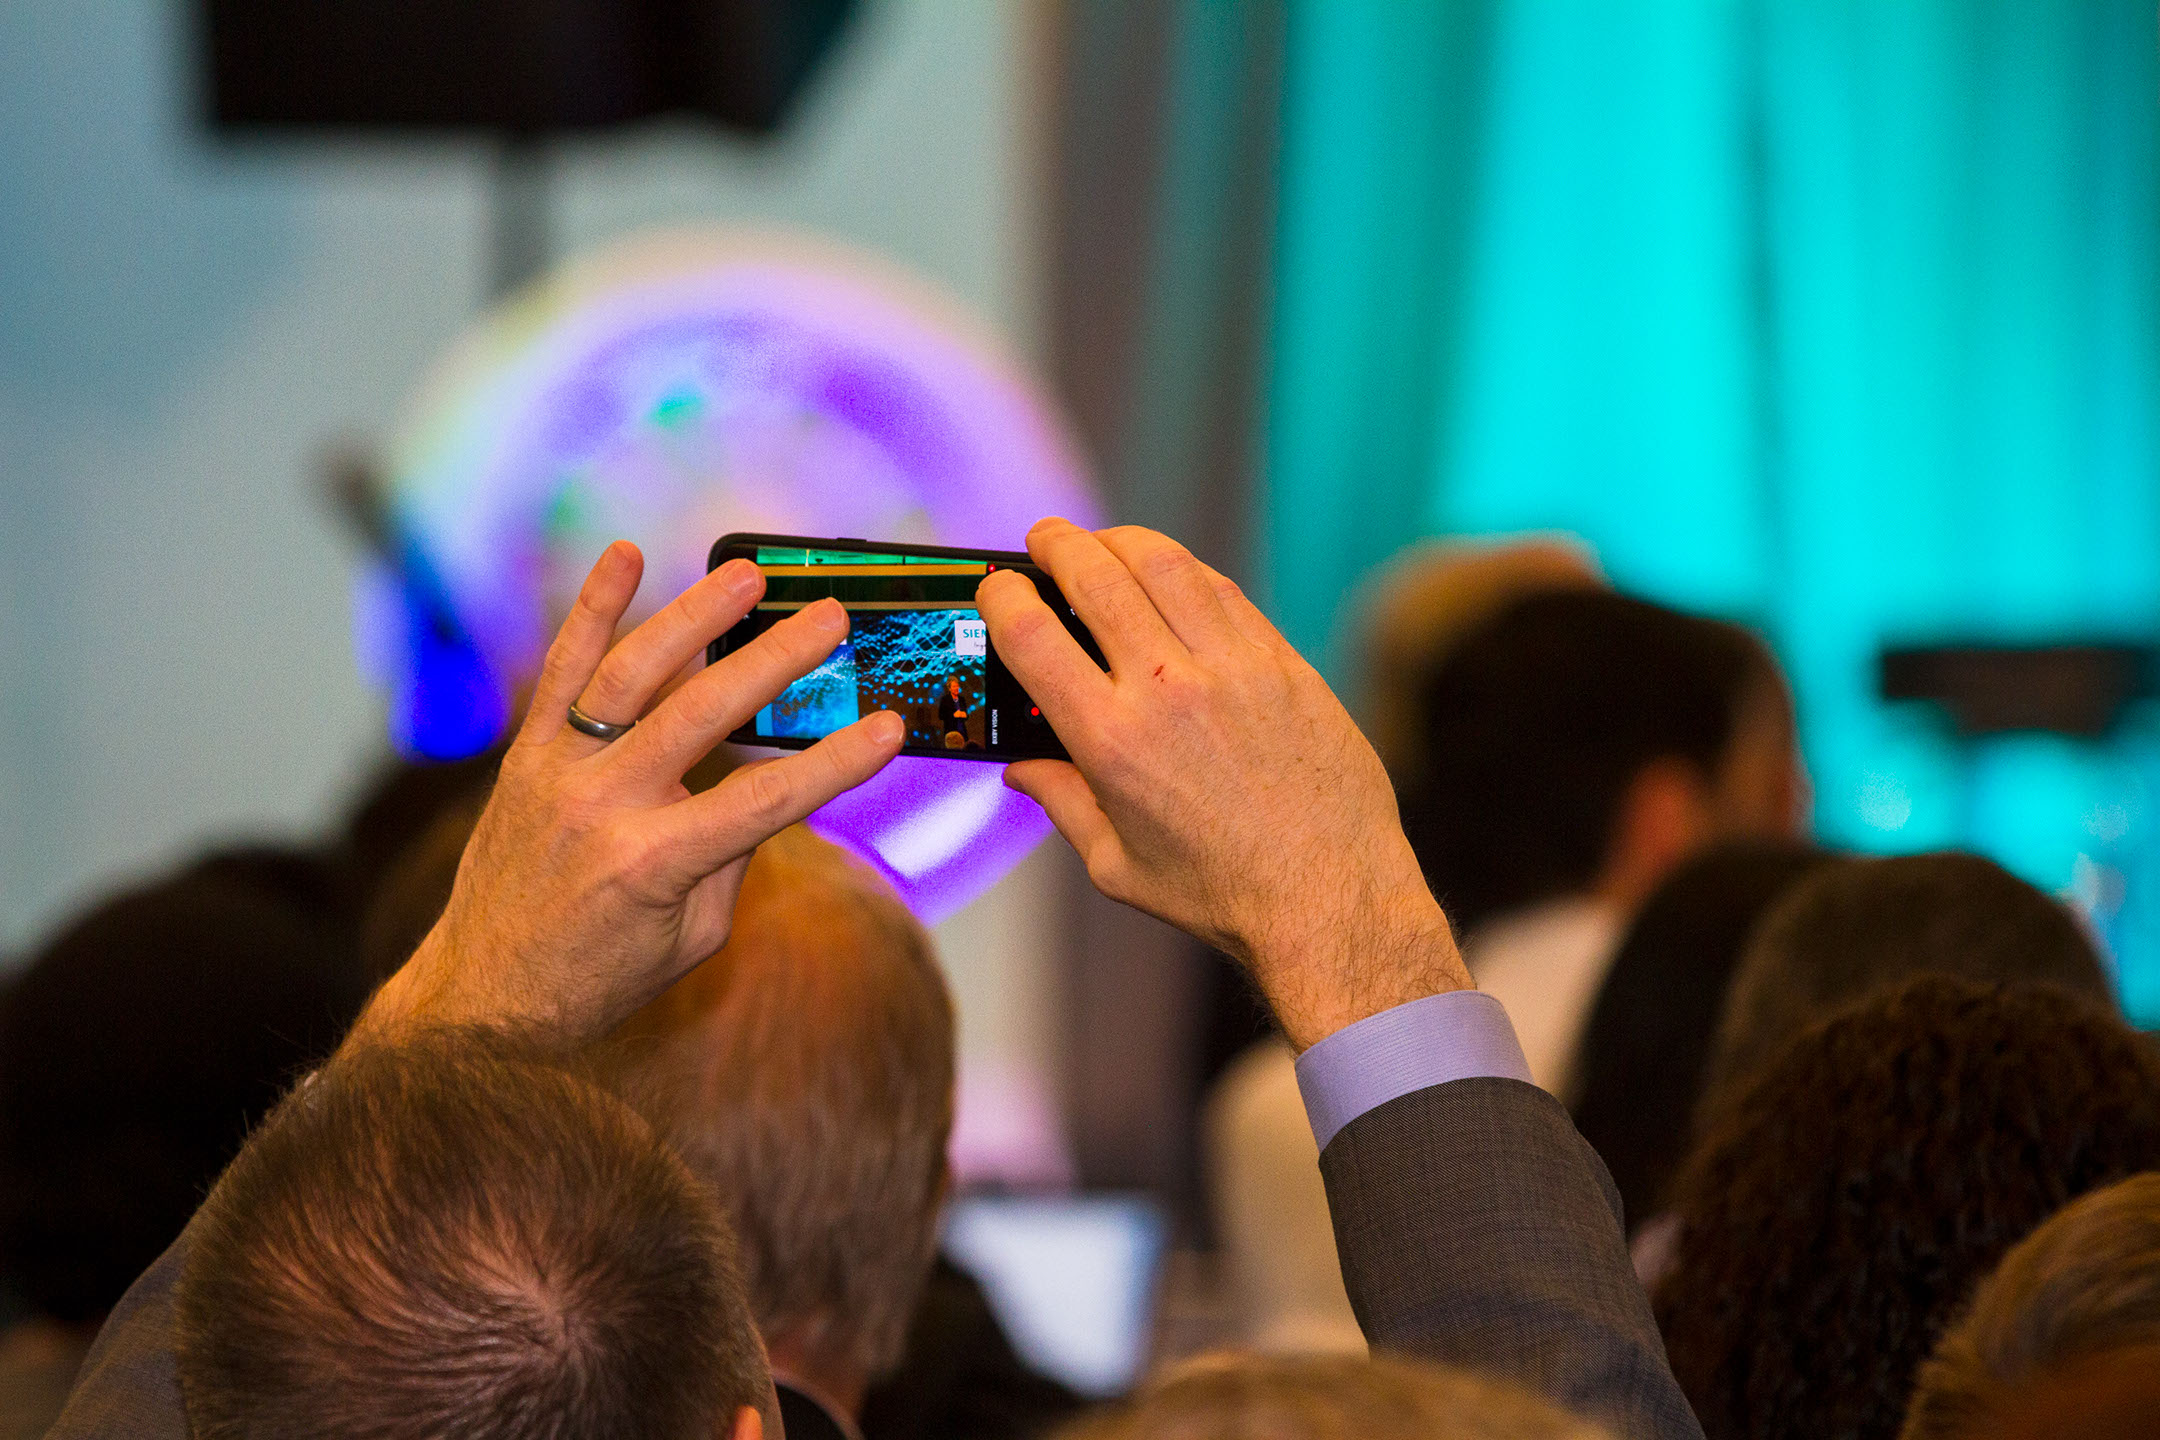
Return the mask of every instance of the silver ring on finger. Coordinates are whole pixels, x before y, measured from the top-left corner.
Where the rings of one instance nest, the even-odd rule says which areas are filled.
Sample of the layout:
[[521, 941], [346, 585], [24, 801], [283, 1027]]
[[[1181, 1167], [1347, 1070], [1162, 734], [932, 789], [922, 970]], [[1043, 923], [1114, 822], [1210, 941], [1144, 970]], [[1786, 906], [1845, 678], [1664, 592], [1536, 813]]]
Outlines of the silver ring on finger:
[[599, 720], [587, 714], [574, 703], [568, 707], [567, 721], [571, 728], [587, 736], [606, 742], [613, 742], [628, 734], [637, 722], [617, 724]]

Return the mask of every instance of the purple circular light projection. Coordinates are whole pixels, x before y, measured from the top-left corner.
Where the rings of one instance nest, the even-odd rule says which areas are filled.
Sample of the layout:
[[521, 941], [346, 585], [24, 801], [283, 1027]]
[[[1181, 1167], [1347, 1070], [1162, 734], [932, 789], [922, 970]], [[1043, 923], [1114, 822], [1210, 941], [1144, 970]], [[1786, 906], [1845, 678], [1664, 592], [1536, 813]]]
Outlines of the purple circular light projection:
[[[732, 529], [1016, 549], [1033, 520], [1054, 513], [1097, 524], [1099, 509], [1054, 406], [980, 322], [911, 275], [819, 240], [731, 233], [677, 233], [633, 240], [570, 266], [486, 317], [431, 378], [392, 454], [392, 511], [478, 655], [478, 670], [509, 692], [530, 676], [586, 570], [611, 539], [632, 538], [648, 558], [639, 610], [647, 614], [701, 574], [710, 542]], [[818, 813], [812, 826], [878, 864], [926, 920], [942, 919], [986, 889], [1049, 833], [1039, 808], [1003, 786], [1001, 766], [910, 757]], [[396, 638], [411, 633], [410, 594], [376, 574], [360, 585], [362, 654], [405, 704], [418, 656]], [[416, 717], [392, 714], [396, 733], [414, 734]]]

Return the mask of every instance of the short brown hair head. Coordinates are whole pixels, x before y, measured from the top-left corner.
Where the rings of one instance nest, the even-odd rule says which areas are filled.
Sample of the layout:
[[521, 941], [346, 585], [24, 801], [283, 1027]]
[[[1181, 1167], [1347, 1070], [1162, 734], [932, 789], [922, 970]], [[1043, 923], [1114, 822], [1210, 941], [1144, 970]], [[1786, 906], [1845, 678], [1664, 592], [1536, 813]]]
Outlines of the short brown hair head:
[[1083, 1419], [1060, 1433], [1059, 1440], [1607, 1440], [1605, 1431], [1516, 1386], [1448, 1367], [1396, 1356], [1259, 1357], [1242, 1355], [1204, 1358], [1185, 1367], [1126, 1402]]
[[179, 1377], [193, 1434], [204, 1439], [283, 1437], [658, 1437], [709, 1440], [744, 1406], [764, 1407], [772, 1393], [723, 1220], [707, 1192], [635, 1112], [592, 1082], [497, 1034], [458, 1028], [343, 1055], [281, 1103], [214, 1188], [193, 1225], [175, 1303]]
[[1423, 760], [1418, 780], [1400, 787], [1403, 825], [1435, 894], [1463, 935], [1503, 913], [1592, 889], [1609, 864], [1629, 793], [1650, 767], [1667, 764], [1698, 780], [1707, 799], [1724, 791], [1736, 760], [1752, 775], [1765, 719], [1777, 716], [1786, 814], [1759, 817], [1776, 832], [1789, 827], [1793, 753], [1782, 722], [1788, 702], [1775, 661], [1759, 638], [1739, 627], [1603, 590], [1547, 589], [1519, 598], [1463, 636], [1433, 670], [1421, 698]]
[[797, 1345], [821, 1363], [873, 1378], [898, 1363], [911, 1314], [932, 1261], [954, 1103], [955, 1047], [952, 1003], [925, 930], [880, 876], [846, 852], [797, 826], [761, 846], [747, 869], [729, 944], [630, 1021], [610, 1048], [610, 1058], [651, 1101], [687, 1162], [716, 1191], [739, 1236], [751, 1301], [768, 1342]]
[[2009, 1251], [1994, 1272], [1978, 1286], [1967, 1309], [1944, 1336], [1920, 1372], [1903, 1432], [1904, 1440], [1960, 1440], [1987, 1435], [2027, 1392], [2103, 1357], [2141, 1349], [2160, 1355], [2160, 1267], [2160, 1174], [2146, 1172], [2087, 1195], [2063, 1209]]
[[1744, 1080], [1806, 1027], [1873, 992], [1890, 989], [1920, 974], [1944, 974], [1982, 982], [2052, 983], [2111, 1007], [2113, 1000], [2106, 970], [2090, 938], [2064, 905], [1990, 860], [1969, 853], [1939, 852], [1902, 857], [1838, 859], [1795, 883], [1760, 922], [1734, 974], [1713, 1048], [1705, 1092], [1711, 1100]]
[[1552, 533], [1498, 541], [1437, 540], [1421, 542], [1393, 556], [1364, 587], [1356, 636], [1363, 679], [1359, 719], [1398, 787], [1418, 779], [1423, 765], [1421, 696], [1433, 672], [1458, 640], [1514, 601], [1543, 590], [1602, 588], [1604, 581], [1588, 548], [1574, 538]]
[[1653, 1297], [1672, 1367], [1711, 1440], [1809, 1440], [1826, 1436], [1895, 1437], [1919, 1366], [1971, 1288], [2010, 1248], [2071, 1199], [2160, 1164], [2160, 1053], [2109, 1010], [2054, 986], [1984, 984], [1925, 975], [1896, 990], [1873, 995], [1801, 1034], [1725, 1105], [1676, 1180], [1672, 1207], [1680, 1226], [1674, 1262]]

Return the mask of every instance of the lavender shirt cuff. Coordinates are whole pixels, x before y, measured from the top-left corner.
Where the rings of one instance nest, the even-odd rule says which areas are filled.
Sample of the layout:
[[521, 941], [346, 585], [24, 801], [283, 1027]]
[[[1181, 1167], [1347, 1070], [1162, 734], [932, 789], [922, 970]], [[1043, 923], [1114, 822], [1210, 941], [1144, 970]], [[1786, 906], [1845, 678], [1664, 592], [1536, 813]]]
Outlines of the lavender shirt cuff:
[[1507, 1014], [1497, 998], [1471, 989], [1424, 997], [1357, 1021], [1308, 1048], [1296, 1061], [1297, 1078], [1314, 1135], [1323, 1150], [1340, 1130], [1363, 1114], [1403, 1095], [1460, 1079], [1497, 1076], [1531, 1082], [1528, 1064]]

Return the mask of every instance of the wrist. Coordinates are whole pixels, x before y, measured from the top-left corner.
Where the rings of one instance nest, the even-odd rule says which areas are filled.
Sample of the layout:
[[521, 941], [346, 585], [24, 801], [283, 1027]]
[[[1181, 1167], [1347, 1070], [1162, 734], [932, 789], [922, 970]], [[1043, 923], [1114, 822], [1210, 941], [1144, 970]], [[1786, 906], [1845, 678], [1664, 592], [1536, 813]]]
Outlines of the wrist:
[[427, 935], [403, 965], [376, 991], [353, 1028], [353, 1035], [369, 1040], [395, 1042], [406, 1031], [433, 1025], [479, 1024], [501, 1027], [530, 1027], [542, 1018], [527, 1013], [499, 981], [493, 983], [475, 956], [459, 943], [455, 929], [446, 914]]
[[390, 1041], [417, 1022], [429, 1008], [429, 997], [439, 989], [448, 968], [442, 924], [438, 921], [408, 958], [371, 996], [352, 1028], [348, 1041]]
[[1444, 913], [1421, 883], [1380, 901], [1337, 912], [1331, 923], [1275, 927], [1249, 952], [1248, 963], [1293, 1048], [1300, 1052], [1346, 1026], [1397, 1006], [1432, 995], [1474, 988]]

